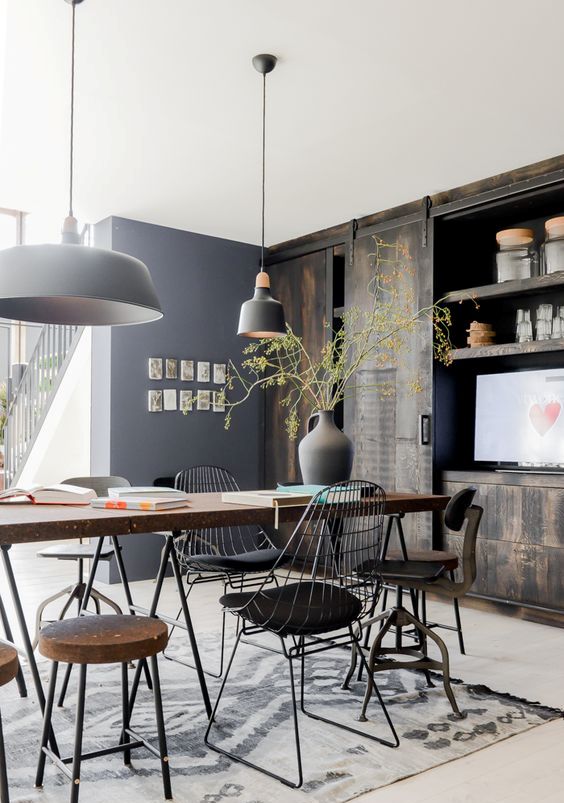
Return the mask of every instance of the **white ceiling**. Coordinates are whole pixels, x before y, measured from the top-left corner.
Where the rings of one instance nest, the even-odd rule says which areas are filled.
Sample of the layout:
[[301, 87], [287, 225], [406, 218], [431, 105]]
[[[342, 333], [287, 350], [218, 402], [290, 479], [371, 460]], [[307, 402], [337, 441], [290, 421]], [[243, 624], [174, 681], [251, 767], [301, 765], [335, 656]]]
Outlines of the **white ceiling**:
[[[562, 99], [564, 3], [559, 0], [216, 0], [87, 0], [77, 8], [76, 213], [90, 223], [113, 214], [250, 242], [259, 240], [261, 79], [251, 66], [252, 55], [272, 51], [281, 61], [268, 80], [267, 243], [273, 243], [564, 152], [564, 105]], [[1, 124], [0, 205], [63, 217], [66, 213], [68, 85], [70, 8], [63, 0], [0, 0], [7, 5], [4, 90]]]

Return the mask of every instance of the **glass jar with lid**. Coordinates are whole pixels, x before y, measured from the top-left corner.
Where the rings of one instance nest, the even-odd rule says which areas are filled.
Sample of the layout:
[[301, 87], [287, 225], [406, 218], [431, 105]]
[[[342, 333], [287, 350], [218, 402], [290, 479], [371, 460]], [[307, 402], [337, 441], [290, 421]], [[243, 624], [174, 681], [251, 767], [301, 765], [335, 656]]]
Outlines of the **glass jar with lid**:
[[544, 272], [548, 274], [557, 272], [564, 271], [564, 215], [547, 220], [545, 223], [545, 241], [542, 248]]
[[532, 229], [524, 228], [512, 228], [497, 232], [496, 237], [498, 245], [498, 251], [496, 255], [497, 281], [501, 282], [527, 278], [538, 274], [538, 263], [536, 251], [534, 245], [534, 237]]

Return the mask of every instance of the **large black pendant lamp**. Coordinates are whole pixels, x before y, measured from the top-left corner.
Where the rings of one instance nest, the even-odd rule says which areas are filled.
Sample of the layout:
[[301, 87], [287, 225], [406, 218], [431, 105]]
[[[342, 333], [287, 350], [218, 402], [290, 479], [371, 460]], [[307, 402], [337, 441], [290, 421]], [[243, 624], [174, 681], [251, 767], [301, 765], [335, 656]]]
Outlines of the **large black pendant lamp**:
[[81, 245], [77, 221], [73, 213], [73, 188], [75, 16], [76, 6], [83, 0], [64, 0], [72, 6], [69, 211], [63, 225], [62, 244], [22, 245], [0, 251], [0, 316], [10, 319], [51, 324], [76, 325], [120, 325], [142, 323], [162, 318], [162, 312], [148, 268], [139, 260], [123, 253]]
[[245, 337], [256, 338], [268, 338], [281, 337], [286, 334], [286, 327], [283, 305], [271, 296], [269, 275], [264, 271], [264, 232], [265, 210], [265, 127], [266, 105], [266, 74], [273, 70], [277, 60], [274, 56], [267, 54], [261, 54], [254, 57], [252, 61], [255, 68], [263, 77], [262, 136], [262, 201], [261, 224], [261, 266], [256, 278], [254, 297], [243, 303], [240, 314], [238, 334]]

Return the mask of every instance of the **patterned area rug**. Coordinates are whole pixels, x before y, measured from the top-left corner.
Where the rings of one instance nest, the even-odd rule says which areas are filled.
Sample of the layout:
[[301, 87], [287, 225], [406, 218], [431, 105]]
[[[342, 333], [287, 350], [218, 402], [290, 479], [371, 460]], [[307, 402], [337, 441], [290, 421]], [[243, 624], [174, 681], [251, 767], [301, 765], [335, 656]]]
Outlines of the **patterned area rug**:
[[[391, 749], [304, 716], [300, 718], [305, 783], [301, 790], [293, 790], [205, 748], [202, 740], [206, 722], [193, 670], [163, 659], [160, 663], [174, 799], [183, 803], [285, 803], [289, 800], [342, 803], [369, 791], [466, 755], [562, 715], [556, 710], [490, 691], [484, 687], [457, 683], [454, 687], [459, 706], [467, 714], [463, 721], [454, 717], [438, 679], [436, 688], [427, 688], [422, 674], [400, 669], [381, 673], [379, 686], [401, 740], [399, 749]], [[294, 749], [287, 664], [279, 655], [242, 644], [219, 712], [215, 740], [257, 763], [263, 762], [279, 773], [295, 776]], [[48, 761], [43, 791], [33, 787], [40, 729], [39, 708], [32, 698], [20, 701], [14, 682], [0, 694], [13, 803], [57, 803], [68, 800], [69, 783]], [[81, 802], [85, 803], [157, 802], [163, 798], [158, 761], [143, 748], [133, 753], [132, 768], [125, 767], [119, 755], [88, 761], [82, 767]], [[388, 738], [388, 732], [380, 708], [374, 701], [368, 711], [370, 722], [363, 724], [356, 722], [364, 689], [363, 683], [354, 683], [350, 692], [341, 691], [340, 684], [346, 670], [348, 656], [341, 650], [309, 657], [306, 673], [306, 699], [311, 710]], [[97, 750], [117, 739], [120, 727], [120, 675], [118, 667], [104, 666], [89, 668], [84, 750]], [[73, 735], [74, 687], [72, 681], [66, 706], [56, 711], [54, 723], [60, 748], [70, 755]], [[143, 686], [132, 724], [141, 733], [156, 741], [152, 698]], [[207, 662], [217, 661], [217, 637], [208, 636], [201, 649]], [[210, 680], [212, 700], [218, 691], [218, 681]], [[41, 664], [41, 673], [47, 679], [48, 664]]]

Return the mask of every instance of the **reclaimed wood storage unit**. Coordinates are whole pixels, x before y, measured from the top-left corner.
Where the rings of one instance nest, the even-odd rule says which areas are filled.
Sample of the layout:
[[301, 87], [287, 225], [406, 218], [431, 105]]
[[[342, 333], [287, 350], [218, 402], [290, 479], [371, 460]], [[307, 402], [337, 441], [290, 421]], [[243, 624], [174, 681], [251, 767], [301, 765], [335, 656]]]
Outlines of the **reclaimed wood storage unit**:
[[[537, 242], [542, 241], [544, 220], [564, 212], [564, 156], [445, 192], [274, 246], [268, 253], [274, 293], [284, 304], [288, 320], [310, 348], [323, 343], [328, 334], [323, 320], [338, 322], [342, 308], [370, 303], [365, 292], [373, 262], [375, 235], [390, 243], [398, 239], [408, 247], [416, 269], [412, 288], [419, 307], [445, 297], [453, 316], [453, 363], [449, 368], [432, 361], [432, 327], [421, 335], [405, 364], [385, 373], [367, 365], [360, 373], [359, 386], [385, 378], [395, 391], [385, 398], [359, 392], [345, 405], [342, 424], [357, 447], [353, 476], [379, 482], [384, 488], [449, 494], [470, 483], [478, 485], [478, 504], [485, 506], [485, 517], [479, 538], [478, 579], [472, 593], [486, 604], [500, 604], [508, 613], [564, 625], [564, 516], [564, 476], [515, 475], [487, 470], [473, 461], [476, 374], [564, 366], [564, 339], [515, 344], [516, 310], [544, 303], [564, 306], [564, 273], [496, 284], [495, 279], [496, 231], [515, 226], [533, 228]], [[279, 408], [273, 393], [265, 394], [266, 417], [265, 482], [268, 488], [280, 481], [300, 479], [296, 443], [288, 445], [283, 434], [284, 411]], [[431, 523], [431, 514], [419, 514], [406, 525], [408, 548], [451, 547], [444, 536], [439, 516]], [[496, 344], [471, 349], [466, 347], [467, 330], [473, 319], [494, 324]], [[422, 390], [413, 396], [406, 388], [405, 377], [418, 375]], [[422, 415], [431, 417], [430, 439], [422, 426]]]

